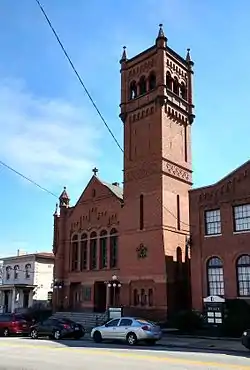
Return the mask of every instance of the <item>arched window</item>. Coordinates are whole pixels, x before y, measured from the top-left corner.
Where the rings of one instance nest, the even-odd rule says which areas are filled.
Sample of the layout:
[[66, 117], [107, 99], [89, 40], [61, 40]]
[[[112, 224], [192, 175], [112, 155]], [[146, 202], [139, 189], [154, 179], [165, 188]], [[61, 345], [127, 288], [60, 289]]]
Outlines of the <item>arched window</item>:
[[149, 306], [153, 306], [153, 289], [150, 288], [148, 291], [148, 304]]
[[90, 269], [92, 270], [97, 268], [97, 236], [96, 232], [92, 232], [90, 235]]
[[11, 267], [12, 266], [7, 266], [6, 269], [6, 280], [9, 280], [10, 279]]
[[149, 90], [153, 90], [156, 86], [156, 77], [155, 72], [151, 72], [149, 76]]
[[173, 81], [170, 73], [169, 70], [166, 74], [166, 85], [167, 89], [171, 90], [172, 92], [173, 86]]
[[19, 265], [15, 265], [14, 268], [14, 279], [18, 279]]
[[28, 279], [30, 278], [31, 264], [29, 263], [25, 265], [25, 278]]
[[236, 265], [237, 271], [238, 294], [240, 296], [250, 296], [250, 255], [243, 255], [238, 258]]
[[182, 263], [182, 251], [181, 247], [178, 246], [176, 250], [176, 259], [178, 263]]
[[81, 236], [81, 240], [80, 244], [81, 248], [81, 262], [80, 267], [81, 271], [87, 270], [88, 266], [88, 237], [86, 233], [83, 233]]
[[223, 264], [220, 258], [218, 257], [213, 257], [208, 260], [207, 265], [207, 269], [208, 289], [208, 295], [216, 296], [224, 296], [224, 281]]
[[179, 83], [177, 77], [175, 77], [173, 81], [173, 92], [178, 95], [179, 95]]
[[135, 99], [137, 96], [137, 86], [136, 81], [132, 81], [130, 85], [130, 94], [129, 99]]
[[116, 268], [118, 263], [118, 234], [117, 230], [113, 228], [110, 232], [110, 268]]
[[136, 306], [139, 304], [139, 300], [138, 291], [139, 290], [135, 289], [133, 291], [133, 305]]
[[141, 95], [146, 93], [147, 91], [146, 79], [145, 76], [142, 76], [139, 81], [139, 94]]
[[145, 293], [145, 289], [141, 289], [141, 305], [144, 306], [146, 305], [146, 300], [147, 298]]
[[74, 235], [72, 238], [71, 249], [71, 271], [77, 271], [78, 265], [78, 235]]
[[100, 268], [102, 269], [107, 267], [107, 232], [106, 230], [102, 230], [100, 234]]
[[180, 94], [182, 98], [182, 99], [186, 100], [187, 98], [187, 90], [185, 85], [183, 81], [180, 86]]

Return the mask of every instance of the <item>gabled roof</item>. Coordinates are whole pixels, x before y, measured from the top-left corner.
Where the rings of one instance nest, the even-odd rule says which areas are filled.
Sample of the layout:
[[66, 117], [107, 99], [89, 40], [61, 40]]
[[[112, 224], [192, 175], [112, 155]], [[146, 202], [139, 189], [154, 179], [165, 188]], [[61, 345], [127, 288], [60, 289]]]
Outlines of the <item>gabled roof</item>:
[[212, 184], [205, 186], [197, 188], [191, 189], [190, 192], [192, 192], [208, 189], [218, 185], [222, 185], [224, 182], [229, 180], [239, 173], [240, 172], [245, 169], [246, 171], [250, 171], [250, 160], [248, 160], [240, 166], [235, 169], [222, 178], [216, 182]]
[[118, 185], [114, 184], [107, 183], [102, 181], [103, 180], [98, 179], [100, 182], [110, 190], [112, 191], [115, 196], [122, 200], [123, 198], [123, 188]]
[[75, 204], [75, 205], [70, 207], [70, 208], [72, 212], [75, 208], [81, 201], [84, 194], [90, 185], [93, 181], [97, 181], [100, 185], [108, 189], [108, 191], [112, 193], [117, 198], [121, 201], [123, 200], [123, 188], [118, 185], [120, 184], [116, 183], [111, 184], [103, 181], [98, 177], [94, 175], [93, 175], [86, 186], [85, 187], [82, 193]]

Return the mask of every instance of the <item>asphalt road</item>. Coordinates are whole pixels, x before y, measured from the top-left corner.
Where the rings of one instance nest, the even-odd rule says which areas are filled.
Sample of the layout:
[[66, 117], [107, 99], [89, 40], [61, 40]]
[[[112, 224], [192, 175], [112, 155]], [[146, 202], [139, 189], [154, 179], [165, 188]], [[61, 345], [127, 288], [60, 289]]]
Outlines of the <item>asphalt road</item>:
[[140, 369], [145, 370], [167, 370], [195, 370], [230, 369], [241, 370], [250, 370], [250, 358], [243, 355], [236, 356], [219, 354], [196, 352], [190, 352], [183, 350], [171, 351], [158, 347], [150, 348], [142, 346], [134, 348], [129, 348], [124, 345], [112, 345], [108, 344], [95, 345], [91, 342], [83, 341], [61, 341], [60, 343], [46, 340], [38, 340], [34, 341], [30, 339], [16, 338], [0, 338], [0, 370], [64, 370], [69, 369], [76, 370], [80, 369], [89, 370], [102, 370], [106, 368], [110, 370], [136, 370]]

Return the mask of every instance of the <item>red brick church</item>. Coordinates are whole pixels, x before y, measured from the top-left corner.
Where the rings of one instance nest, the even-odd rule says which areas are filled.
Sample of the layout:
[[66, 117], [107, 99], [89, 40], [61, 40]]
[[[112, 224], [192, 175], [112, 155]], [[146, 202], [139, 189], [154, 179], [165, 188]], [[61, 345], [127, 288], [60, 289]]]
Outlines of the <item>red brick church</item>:
[[125, 310], [131, 314], [140, 314], [164, 319], [167, 315], [191, 304], [188, 281], [189, 271], [188, 243], [189, 237], [189, 204], [188, 193], [192, 186], [191, 135], [191, 126], [194, 118], [192, 96], [193, 63], [188, 49], [185, 59], [169, 47], [161, 24], [154, 46], [129, 59], [125, 47], [121, 59], [121, 118], [124, 128], [124, 176], [123, 187], [115, 182], [111, 184], [105, 182], [99, 177], [97, 168], [93, 170], [93, 175], [74, 207], [70, 203], [69, 195], [65, 188], [60, 197], [60, 216], [56, 210], [54, 217], [54, 235], [53, 248], [55, 256], [55, 283], [60, 289], [55, 290], [54, 301], [55, 309], [63, 308], [70, 311], [90, 309], [96, 312], [104, 312], [108, 306], [123, 306]]

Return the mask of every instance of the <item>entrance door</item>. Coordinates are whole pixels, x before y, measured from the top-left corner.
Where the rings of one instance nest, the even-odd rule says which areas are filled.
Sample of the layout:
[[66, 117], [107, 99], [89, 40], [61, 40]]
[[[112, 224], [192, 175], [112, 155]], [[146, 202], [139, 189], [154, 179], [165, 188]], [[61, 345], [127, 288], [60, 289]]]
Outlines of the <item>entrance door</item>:
[[103, 282], [95, 282], [94, 287], [94, 311], [97, 312], [105, 312], [106, 308], [106, 284]]
[[4, 291], [4, 311], [5, 313], [10, 312], [9, 307], [9, 301], [10, 291]]
[[29, 291], [25, 290], [23, 292], [23, 308], [28, 308], [29, 306]]

